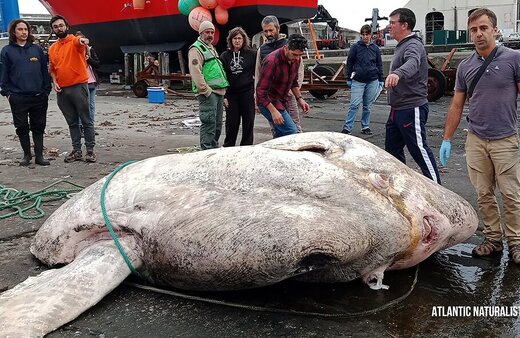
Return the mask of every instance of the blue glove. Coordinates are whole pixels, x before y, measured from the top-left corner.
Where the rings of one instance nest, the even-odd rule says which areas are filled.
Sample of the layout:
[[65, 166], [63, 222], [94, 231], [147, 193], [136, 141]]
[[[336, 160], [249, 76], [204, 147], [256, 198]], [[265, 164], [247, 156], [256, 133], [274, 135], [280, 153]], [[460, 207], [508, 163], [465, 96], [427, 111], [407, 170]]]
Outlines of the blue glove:
[[350, 87], [352, 86], [352, 80], [347, 80], [347, 86]]
[[384, 87], [385, 82], [383, 81], [379, 81], [379, 89], [381, 89], [381, 91]]
[[441, 146], [439, 153], [440, 161], [441, 163], [445, 168], [447, 159], [449, 159], [451, 155], [451, 141], [449, 140], [443, 140]]

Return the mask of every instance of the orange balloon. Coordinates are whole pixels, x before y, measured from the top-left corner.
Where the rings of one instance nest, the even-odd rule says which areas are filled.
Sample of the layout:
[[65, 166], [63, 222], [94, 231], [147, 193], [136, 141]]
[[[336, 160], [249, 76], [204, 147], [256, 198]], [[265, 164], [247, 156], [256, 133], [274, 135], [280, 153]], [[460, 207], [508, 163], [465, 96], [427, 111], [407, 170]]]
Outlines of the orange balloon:
[[220, 31], [219, 31], [218, 27], [215, 27], [215, 31], [214, 36], [212, 43], [213, 45], [217, 45], [220, 35]]
[[228, 10], [223, 8], [219, 6], [218, 5], [215, 9], [215, 19], [218, 24], [225, 25], [228, 21], [229, 17]]
[[198, 32], [199, 27], [202, 22], [204, 21], [208, 21], [212, 22], [212, 17], [211, 12], [207, 9], [203, 7], [200, 6], [195, 8], [189, 13], [188, 18], [190, 26], [196, 31]]
[[232, 7], [235, 3], [235, 0], [217, 0], [219, 6], [223, 8], [223, 9], [227, 9]]
[[200, 5], [205, 8], [210, 9], [214, 9], [217, 5], [217, 0], [199, 0]]

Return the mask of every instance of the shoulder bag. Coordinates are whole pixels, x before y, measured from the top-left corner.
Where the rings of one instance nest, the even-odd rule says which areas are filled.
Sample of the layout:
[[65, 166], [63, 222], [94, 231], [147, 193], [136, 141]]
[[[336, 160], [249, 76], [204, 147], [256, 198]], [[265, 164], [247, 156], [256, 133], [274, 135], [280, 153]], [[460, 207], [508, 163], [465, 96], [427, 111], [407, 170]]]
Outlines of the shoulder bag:
[[470, 85], [470, 86], [467, 92], [468, 100], [472, 95], [475, 87], [478, 82], [490, 63], [493, 59], [495, 55], [498, 48], [498, 46], [496, 46], [491, 52], [485, 60], [483, 64], [482, 64]]

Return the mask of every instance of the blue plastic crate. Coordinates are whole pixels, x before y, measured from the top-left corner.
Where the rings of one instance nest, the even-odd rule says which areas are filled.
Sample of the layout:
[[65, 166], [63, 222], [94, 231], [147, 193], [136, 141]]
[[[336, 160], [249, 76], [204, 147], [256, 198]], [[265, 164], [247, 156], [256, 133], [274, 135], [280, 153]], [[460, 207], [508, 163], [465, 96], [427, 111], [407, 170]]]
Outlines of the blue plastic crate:
[[165, 95], [165, 91], [163, 87], [149, 87], [147, 88], [148, 96], [148, 102], [151, 103], [164, 103]]

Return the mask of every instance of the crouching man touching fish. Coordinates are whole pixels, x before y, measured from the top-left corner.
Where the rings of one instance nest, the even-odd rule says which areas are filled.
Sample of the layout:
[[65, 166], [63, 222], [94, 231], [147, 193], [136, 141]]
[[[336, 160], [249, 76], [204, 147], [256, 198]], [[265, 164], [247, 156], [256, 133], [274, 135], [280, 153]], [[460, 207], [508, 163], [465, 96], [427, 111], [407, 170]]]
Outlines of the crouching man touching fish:
[[[407, 268], [420, 262], [436, 251], [465, 241], [477, 228], [477, 216], [470, 204], [454, 193], [415, 172], [381, 149], [361, 139], [338, 133], [305, 133], [279, 138], [256, 146], [219, 149], [180, 155], [169, 155], [151, 158], [127, 166], [114, 176], [105, 193], [106, 212], [132, 265], [151, 283], [192, 290], [232, 290], [265, 286], [291, 278], [315, 282], [347, 282], [359, 277], [373, 288], [382, 288], [384, 270]], [[72, 320], [102, 299], [130, 274], [130, 270], [109, 235], [100, 207], [100, 193], [106, 178], [95, 183], [68, 201], [50, 216], [35, 236], [30, 252], [48, 265], [69, 264], [60, 269], [49, 270], [24, 282], [0, 295], [0, 331], [13, 336], [41, 336]], [[248, 205], [250, 213], [244, 213], [243, 205]]]

